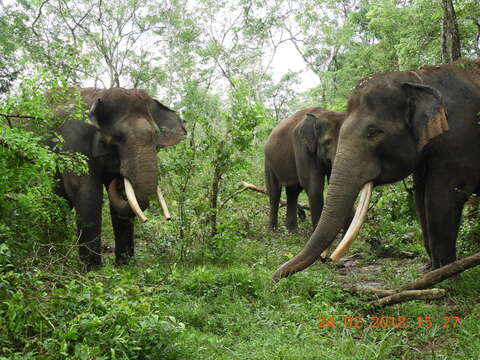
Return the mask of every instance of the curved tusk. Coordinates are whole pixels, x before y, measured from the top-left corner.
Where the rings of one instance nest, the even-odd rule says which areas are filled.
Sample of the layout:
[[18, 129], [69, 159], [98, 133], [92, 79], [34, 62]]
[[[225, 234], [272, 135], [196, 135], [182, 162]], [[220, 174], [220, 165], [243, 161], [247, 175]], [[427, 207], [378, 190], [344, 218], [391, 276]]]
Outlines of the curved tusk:
[[344, 237], [330, 257], [331, 261], [337, 261], [346, 254], [356, 238], [365, 219], [367, 211], [373, 188], [373, 182], [367, 182], [362, 189], [360, 195], [360, 199], [353, 219]]
[[171, 220], [171, 217], [165, 200], [159, 186], [157, 184], [157, 196], [166, 220]]
[[142, 211], [140, 207], [136, 198], [134, 190], [130, 182], [127, 178], [124, 177], [124, 183], [125, 191], [127, 198], [129, 204], [132, 210], [140, 220], [140, 221], [145, 222], [148, 220]]
[[331, 246], [331, 245], [329, 246], [322, 252], [320, 256], [322, 260], [323, 259], [326, 259], [328, 257], [328, 253]]

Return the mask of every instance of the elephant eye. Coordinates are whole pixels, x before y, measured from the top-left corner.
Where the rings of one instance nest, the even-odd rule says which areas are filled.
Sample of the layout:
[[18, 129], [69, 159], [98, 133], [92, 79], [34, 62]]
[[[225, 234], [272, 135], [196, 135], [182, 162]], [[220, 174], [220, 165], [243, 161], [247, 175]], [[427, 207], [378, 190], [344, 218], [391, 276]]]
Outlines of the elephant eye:
[[112, 141], [116, 144], [121, 144], [125, 142], [125, 137], [121, 134], [117, 134], [112, 136]]
[[369, 126], [367, 129], [366, 135], [369, 140], [375, 140], [379, 135], [383, 134], [383, 131], [373, 126]]

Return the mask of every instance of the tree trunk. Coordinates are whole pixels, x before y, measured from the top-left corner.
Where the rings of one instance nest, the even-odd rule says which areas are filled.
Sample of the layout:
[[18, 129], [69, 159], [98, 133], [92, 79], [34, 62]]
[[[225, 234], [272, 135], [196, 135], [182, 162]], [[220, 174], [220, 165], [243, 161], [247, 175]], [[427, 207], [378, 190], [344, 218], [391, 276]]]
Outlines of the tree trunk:
[[443, 8], [442, 25], [442, 32], [441, 36], [442, 58], [443, 63], [448, 63], [460, 59], [461, 55], [461, 48], [460, 39], [457, 20], [456, 19], [456, 15], [452, 1], [453, 0], [441, 0], [442, 10]]
[[477, 31], [476, 38], [475, 37], [476, 42], [477, 56], [480, 57], [480, 22], [478, 20], [474, 20], [475, 23], [477, 27]]
[[221, 169], [219, 163], [215, 166], [210, 195], [210, 213], [208, 217], [208, 222], [210, 223], [211, 231], [211, 236], [215, 236], [217, 233], [217, 220], [218, 204], [218, 200], [220, 188], [220, 184], [222, 177]]

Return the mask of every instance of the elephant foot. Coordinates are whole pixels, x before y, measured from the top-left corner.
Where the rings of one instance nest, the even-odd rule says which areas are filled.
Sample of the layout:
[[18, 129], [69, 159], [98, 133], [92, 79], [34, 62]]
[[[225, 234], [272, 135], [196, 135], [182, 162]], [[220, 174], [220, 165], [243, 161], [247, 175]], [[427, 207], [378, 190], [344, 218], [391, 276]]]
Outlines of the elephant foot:
[[294, 234], [298, 233], [298, 227], [295, 223], [295, 225], [287, 225], [287, 229], [290, 234]]
[[96, 254], [91, 254], [88, 256], [84, 255], [80, 257], [82, 266], [82, 270], [86, 272], [99, 270], [102, 266], [102, 260], [100, 255], [95, 253]]
[[121, 267], [123, 266], [127, 266], [136, 263], [135, 258], [130, 256], [120, 256], [122, 257], [117, 257], [115, 261], [115, 266]]
[[84, 272], [97, 271], [101, 269], [102, 268], [102, 264], [101, 262], [99, 263], [82, 263], [82, 271]]
[[270, 224], [272, 223], [268, 224], [268, 230], [275, 232], [278, 231], [278, 227], [277, 224]]

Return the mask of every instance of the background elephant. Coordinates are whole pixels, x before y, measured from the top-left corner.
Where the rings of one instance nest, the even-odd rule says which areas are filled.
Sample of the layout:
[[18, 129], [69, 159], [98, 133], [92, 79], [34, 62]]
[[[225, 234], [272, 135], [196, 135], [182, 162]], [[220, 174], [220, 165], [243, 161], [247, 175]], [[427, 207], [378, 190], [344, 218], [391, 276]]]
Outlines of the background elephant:
[[[181, 120], [176, 113], [152, 98], [144, 90], [116, 88], [106, 90], [88, 88], [80, 90], [81, 98], [90, 111], [91, 124], [80, 120], [67, 120], [62, 124], [60, 132], [64, 139], [63, 151], [80, 152], [88, 157], [88, 173], [80, 175], [69, 173], [59, 174], [58, 192], [65, 197], [76, 210], [80, 258], [89, 268], [101, 265], [100, 240], [103, 193], [103, 186], [107, 187], [110, 203], [110, 211], [115, 239], [115, 254], [117, 263], [125, 263], [134, 253], [133, 233], [134, 225], [132, 220], [134, 213], [129, 203], [138, 202], [137, 213], [147, 208], [149, 203], [148, 197], [156, 192], [158, 180], [156, 153], [158, 148], [175, 145], [185, 137], [186, 131]], [[129, 197], [128, 201], [122, 193], [124, 185], [133, 188], [134, 195]]]
[[[359, 84], [349, 100], [347, 117], [340, 131], [336, 156], [324, 210], [315, 231], [302, 251], [278, 269], [274, 275], [275, 279], [300, 271], [311, 265], [330, 244], [339, 230], [360, 189], [401, 180], [413, 172], [416, 204], [421, 224], [425, 246], [434, 267], [439, 267], [456, 260], [456, 242], [463, 206], [471, 194], [480, 192], [480, 60], [425, 67], [416, 70], [386, 73], [372, 76]], [[369, 208], [364, 203], [356, 208]], [[352, 226], [362, 225], [354, 220]], [[368, 194], [361, 198], [368, 200]]]
[[270, 201], [270, 210], [269, 225], [271, 229], [276, 228], [278, 221], [278, 209], [282, 186], [286, 187], [287, 201], [287, 210], [286, 225], [289, 231], [295, 231], [297, 227], [297, 203], [300, 192], [305, 189], [308, 195], [311, 212], [312, 223], [315, 228], [323, 208], [323, 194], [325, 178], [330, 176], [331, 164], [335, 155], [336, 145], [339, 129], [345, 117], [345, 113], [329, 111], [320, 107], [311, 107], [297, 112], [291, 116], [281, 121], [272, 131], [267, 139], [264, 149], [265, 155], [265, 178]]

